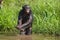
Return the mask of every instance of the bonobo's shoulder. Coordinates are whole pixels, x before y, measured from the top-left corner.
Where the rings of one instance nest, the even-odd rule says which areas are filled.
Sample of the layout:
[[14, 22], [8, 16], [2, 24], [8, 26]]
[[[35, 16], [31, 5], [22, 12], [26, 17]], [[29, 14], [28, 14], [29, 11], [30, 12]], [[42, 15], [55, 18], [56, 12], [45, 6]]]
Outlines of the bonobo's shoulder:
[[21, 9], [19, 13], [23, 13], [23, 9], [22, 11]]
[[30, 14], [30, 15], [32, 18], [33, 20], [34, 18], [33, 13]]
[[23, 15], [23, 10], [20, 10], [19, 15]]
[[32, 12], [31, 11], [30, 16], [33, 16]]

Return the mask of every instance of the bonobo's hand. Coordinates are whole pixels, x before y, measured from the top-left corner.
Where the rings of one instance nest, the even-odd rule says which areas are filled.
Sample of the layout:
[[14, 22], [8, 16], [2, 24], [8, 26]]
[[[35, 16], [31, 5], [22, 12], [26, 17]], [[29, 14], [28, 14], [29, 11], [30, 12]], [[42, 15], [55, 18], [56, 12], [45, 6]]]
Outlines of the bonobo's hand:
[[15, 28], [20, 29], [21, 29], [21, 26], [19, 25]]
[[19, 29], [22, 31], [24, 31], [24, 29]]
[[17, 26], [17, 30], [18, 29], [22, 31], [23, 31], [25, 30], [21, 27], [23, 26]]

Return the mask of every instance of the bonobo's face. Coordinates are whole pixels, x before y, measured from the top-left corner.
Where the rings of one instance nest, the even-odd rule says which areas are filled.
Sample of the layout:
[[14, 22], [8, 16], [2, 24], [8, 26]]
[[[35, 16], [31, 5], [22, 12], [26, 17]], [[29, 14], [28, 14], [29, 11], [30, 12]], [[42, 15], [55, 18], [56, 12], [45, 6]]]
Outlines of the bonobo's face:
[[28, 6], [26, 6], [25, 9], [26, 14], [29, 14], [30, 11], [30, 7]]
[[26, 12], [29, 13], [30, 11], [30, 9], [26, 9]]

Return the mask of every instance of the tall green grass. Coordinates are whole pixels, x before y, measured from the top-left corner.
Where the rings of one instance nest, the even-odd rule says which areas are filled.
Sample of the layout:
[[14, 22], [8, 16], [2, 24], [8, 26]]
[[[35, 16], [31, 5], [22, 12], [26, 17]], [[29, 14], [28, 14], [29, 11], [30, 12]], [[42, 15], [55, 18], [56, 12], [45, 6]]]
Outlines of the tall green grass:
[[26, 4], [30, 5], [31, 9], [33, 13], [34, 18], [33, 25], [32, 29], [33, 27], [32, 31], [35, 33], [41, 33], [46, 34], [44, 33], [51, 34], [59, 34], [60, 36], [60, 0], [3, 0], [3, 5], [1, 10], [0, 8], [0, 30], [3, 31], [12, 31], [17, 30], [15, 28], [17, 25], [17, 20], [19, 11], [21, 10], [23, 5]]

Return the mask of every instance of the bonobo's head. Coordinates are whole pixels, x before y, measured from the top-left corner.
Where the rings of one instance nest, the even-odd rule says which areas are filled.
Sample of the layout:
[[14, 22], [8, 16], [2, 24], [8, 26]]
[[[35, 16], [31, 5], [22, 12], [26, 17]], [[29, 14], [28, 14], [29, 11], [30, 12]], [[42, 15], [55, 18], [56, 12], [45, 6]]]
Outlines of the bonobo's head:
[[26, 13], [27, 14], [29, 14], [30, 10], [30, 6], [26, 5], [25, 6], [24, 4], [23, 9]]

